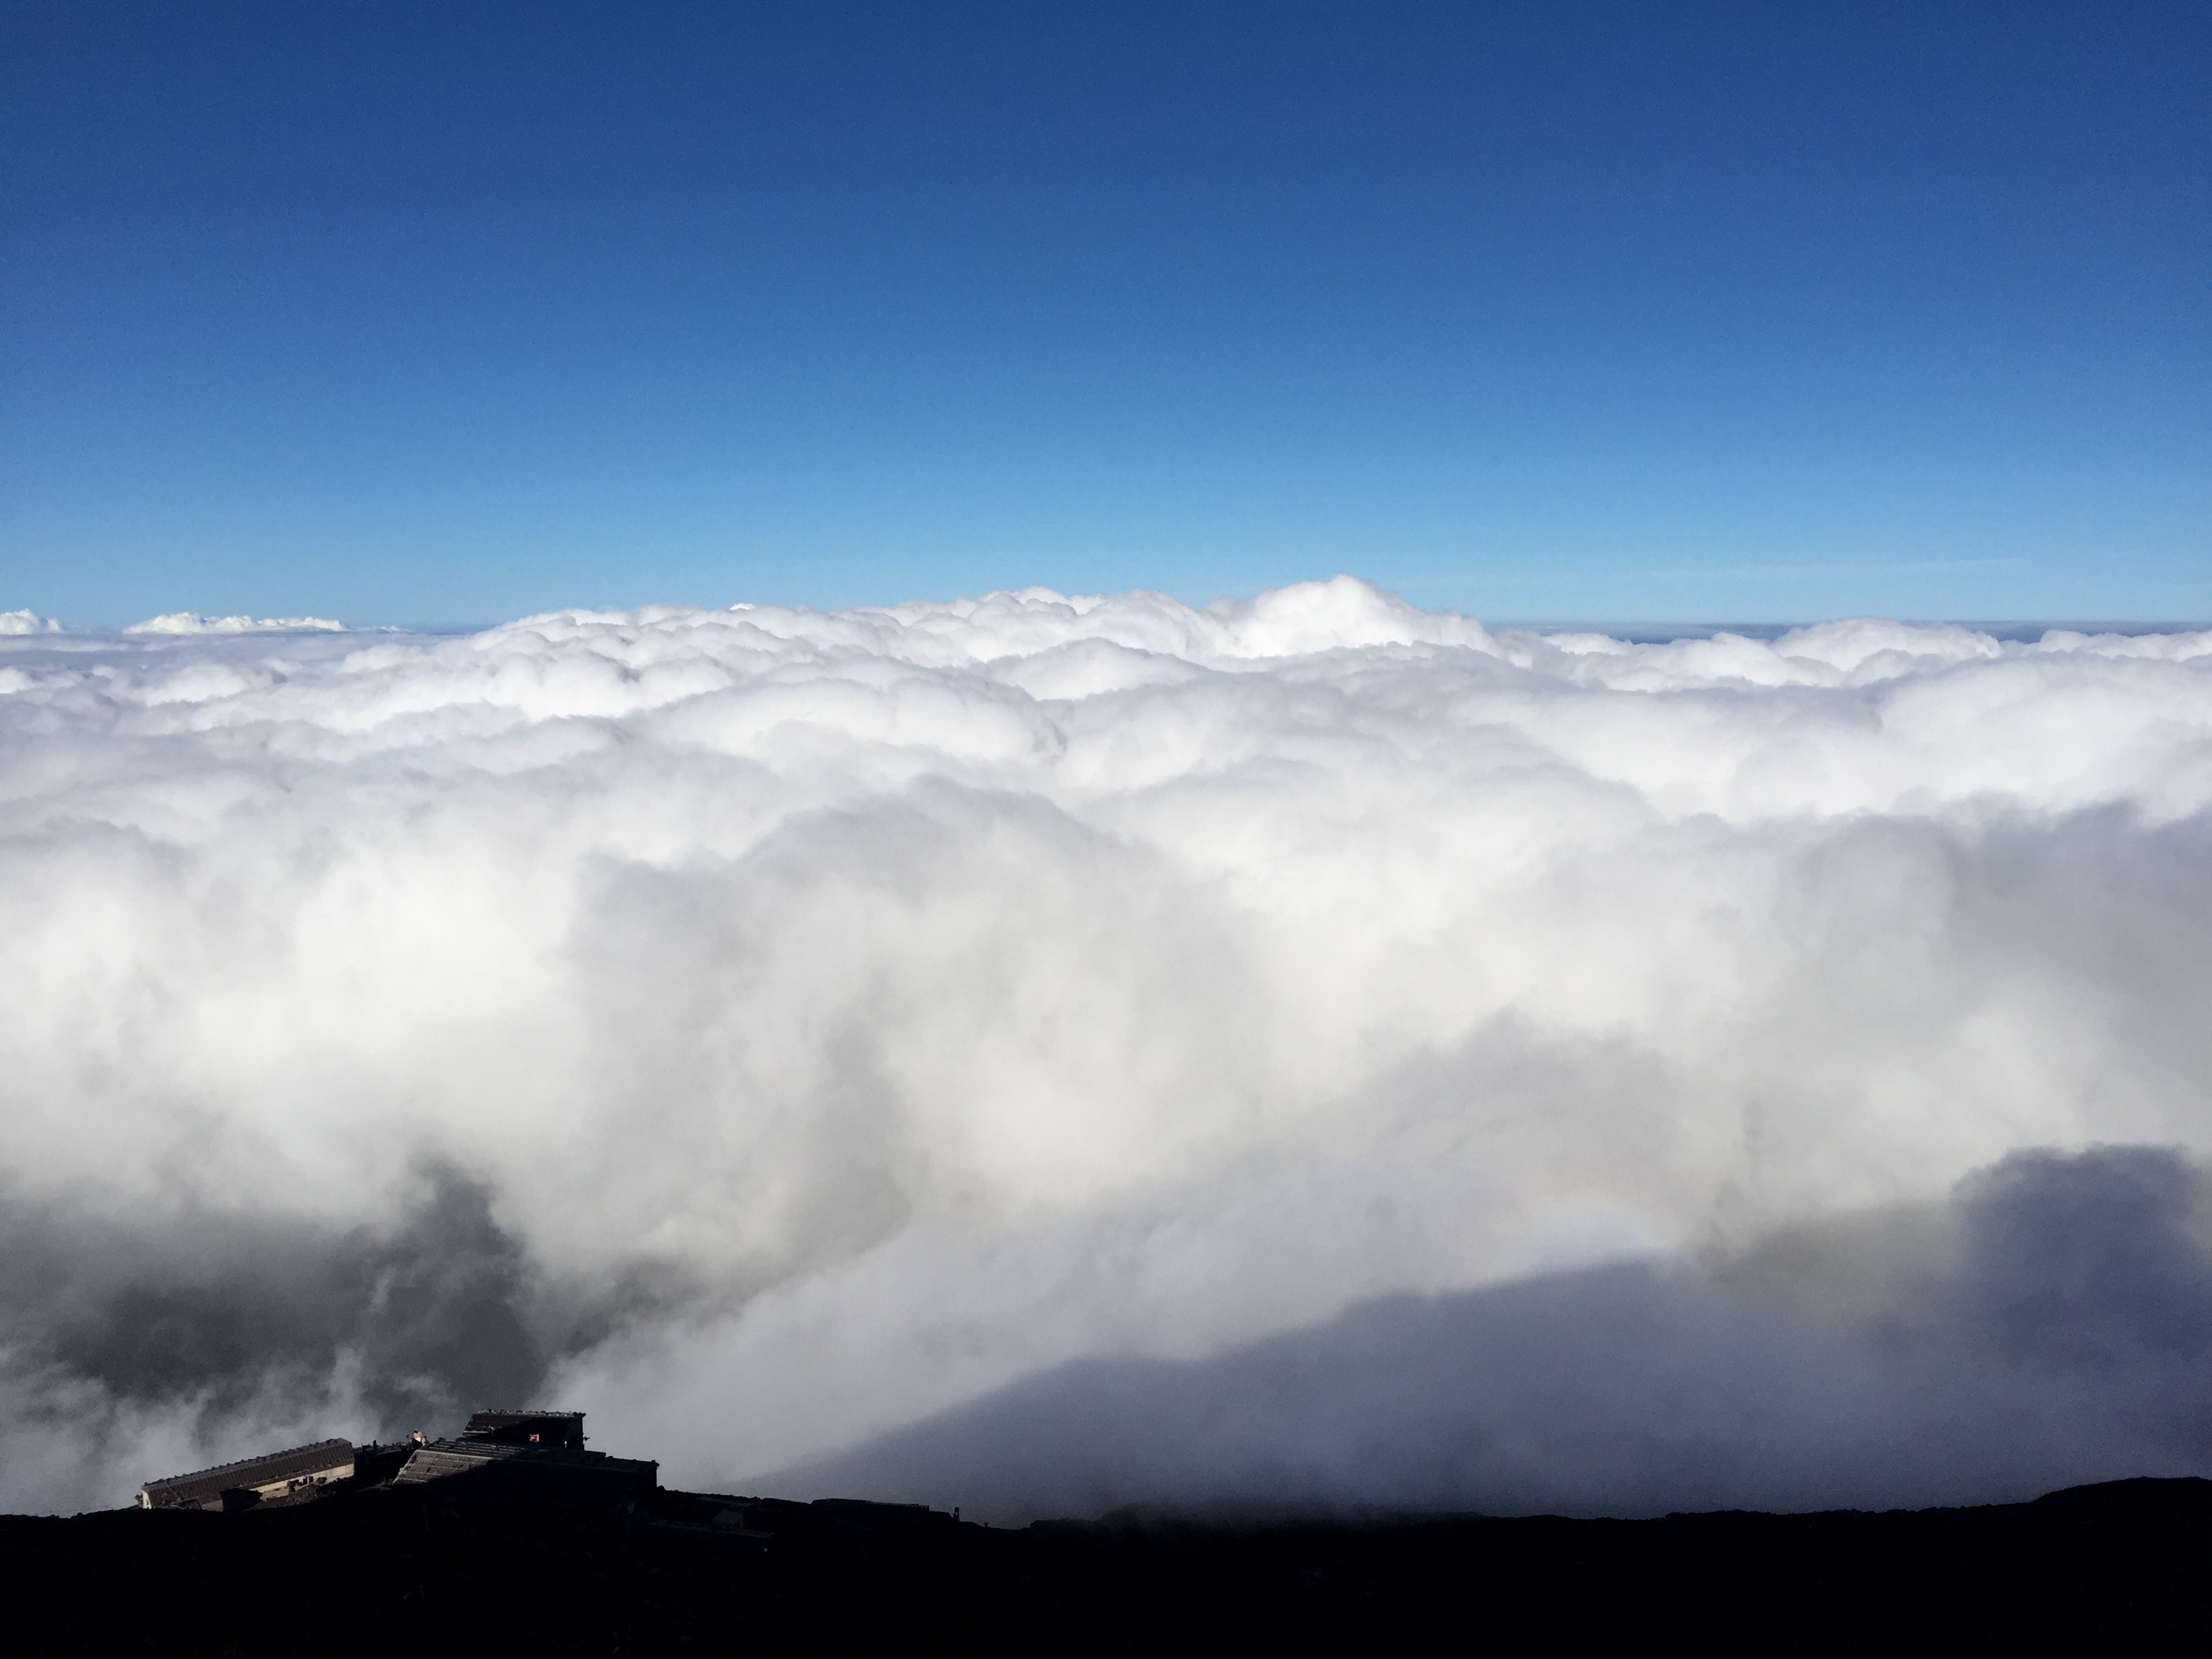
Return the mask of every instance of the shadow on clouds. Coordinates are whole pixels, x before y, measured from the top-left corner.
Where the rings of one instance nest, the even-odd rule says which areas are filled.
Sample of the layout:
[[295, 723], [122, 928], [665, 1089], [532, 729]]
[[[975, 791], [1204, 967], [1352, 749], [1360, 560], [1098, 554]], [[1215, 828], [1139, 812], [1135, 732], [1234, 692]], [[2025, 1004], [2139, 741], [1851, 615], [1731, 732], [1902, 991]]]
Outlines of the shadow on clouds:
[[1200, 1362], [1095, 1358], [1066, 1365], [840, 1455], [763, 1479], [774, 1489], [930, 1502], [1005, 1521], [1142, 1506], [1182, 1511], [1552, 1511], [1634, 1515], [1726, 1507], [1797, 1509], [1997, 1501], [2109, 1476], [2205, 1473], [2212, 1464], [2212, 1267], [2205, 1176], [2170, 1151], [2127, 1147], [2016, 1154], [1962, 1182], [1945, 1204], [1790, 1229], [1722, 1261], [1620, 1263], [1455, 1295], [1370, 1300], [1325, 1323]]
[[189, 1407], [211, 1427], [240, 1417], [267, 1419], [343, 1407], [387, 1432], [402, 1431], [465, 1407], [530, 1398], [565, 1333], [549, 1328], [538, 1282], [518, 1242], [496, 1223], [488, 1188], [448, 1166], [424, 1170], [417, 1194], [391, 1229], [335, 1231], [303, 1220], [204, 1213], [146, 1220], [137, 1227], [44, 1211], [0, 1212], [0, 1316], [11, 1371], [43, 1381], [46, 1395], [82, 1414], [88, 1398], [118, 1407]]

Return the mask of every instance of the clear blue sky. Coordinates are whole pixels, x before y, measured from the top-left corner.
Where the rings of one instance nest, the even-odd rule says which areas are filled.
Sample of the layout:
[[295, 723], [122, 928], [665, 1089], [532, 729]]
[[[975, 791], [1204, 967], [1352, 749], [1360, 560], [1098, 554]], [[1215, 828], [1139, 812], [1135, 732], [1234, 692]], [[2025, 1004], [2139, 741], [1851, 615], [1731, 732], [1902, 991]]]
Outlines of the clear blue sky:
[[1492, 617], [1787, 619], [1863, 611], [1971, 617], [2206, 617], [2212, 596], [2212, 5], [1136, 4], [856, 5], [1, 5], [0, 605], [109, 624], [177, 608], [450, 623], [571, 604], [880, 601], [1032, 583], [1213, 596], [1340, 570]]

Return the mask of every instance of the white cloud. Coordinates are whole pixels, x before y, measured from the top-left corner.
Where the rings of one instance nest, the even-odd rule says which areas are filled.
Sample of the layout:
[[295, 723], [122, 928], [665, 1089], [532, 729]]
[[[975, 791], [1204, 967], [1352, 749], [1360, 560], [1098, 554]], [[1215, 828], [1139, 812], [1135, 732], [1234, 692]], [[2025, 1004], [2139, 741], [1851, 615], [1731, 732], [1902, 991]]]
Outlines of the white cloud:
[[51, 619], [43, 618], [29, 610], [0, 611], [0, 635], [16, 636], [59, 631], [59, 623]]
[[[463, 639], [289, 634], [15, 653], [0, 677], [0, 1159], [14, 1207], [144, 1242], [191, 1218], [326, 1230], [334, 1260], [401, 1235], [425, 1164], [461, 1171], [531, 1266], [515, 1304], [602, 1443], [661, 1455], [672, 1478], [714, 1481], [811, 1456], [1081, 1354], [1204, 1357], [1394, 1291], [1451, 1291], [1619, 1250], [1689, 1251], [1874, 1205], [1931, 1200], [2017, 1147], [2141, 1140], [2209, 1152], [2206, 936], [2212, 928], [2212, 635], [2048, 637], [2033, 645], [1874, 620], [1661, 645], [1489, 629], [1339, 578], [1197, 611], [1161, 596], [1020, 593], [833, 614], [766, 607], [550, 613]], [[60, 1317], [29, 1298], [0, 1338], [52, 1364]], [[200, 1394], [202, 1432], [240, 1435], [238, 1412]]]
[[343, 632], [346, 625], [337, 621], [303, 617], [257, 619], [245, 615], [209, 617], [189, 612], [166, 613], [123, 629], [125, 635], [226, 635], [262, 632]]

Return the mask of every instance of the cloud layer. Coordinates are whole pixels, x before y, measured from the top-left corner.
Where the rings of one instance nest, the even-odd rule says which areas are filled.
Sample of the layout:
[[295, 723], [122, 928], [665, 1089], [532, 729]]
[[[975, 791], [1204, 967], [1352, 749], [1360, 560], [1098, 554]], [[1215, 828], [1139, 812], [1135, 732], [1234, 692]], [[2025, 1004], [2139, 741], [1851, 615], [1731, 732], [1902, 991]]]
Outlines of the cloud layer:
[[771, 1478], [780, 1486], [964, 1505], [980, 1515], [1014, 1521], [1145, 1506], [1234, 1513], [1430, 1510], [1641, 1515], [1687, 1509], [1885, 1507], [2014, 1499], [2113, 1475], [2198, 1474], [2212, 1458], [2212, 1270], [2207, 1183], [2173, 1152], [2131, 1148], [2015, 1155], [1963, 1183], [1952, 1200], [1785, 1230], [1720, 1262], [1638, 1261], [1535, 1277], [1481, 1291], [1366, 1301], [1332, 1321], [1209, 1360], [1079, 1360], [843, 1454]]
[[[556, 613], [462, 639], [302, 634], [15, 637], [0, 645], [0, 1169], [12, 1264], [0, 1289], [0, 1505], [89, 1504], [289, 1426], [364, 1434], [533, 1388], [591, 1409], [596, 1437], [662, 1456], [671, 1480], [717, 1484], [821, 1457], [1079, 1360], [1235, 1363], [1376, 1297], [1439, 1297], [1438, 1355], [1528, 1285], [1648, 1284], [1693, 1302], [1779, 1239], [1901, 1205], [1942, 1215], [1956, 1183], [2025, 1148], [2154, 1146], [2186, 1185], [2207, 1146], [2212, 917], [2212, 635], [1991, 637], [1869, 620], [1657, 645], [1489, 630], [1339, 579], [1196, 611], [1159, 596], [1024, 593], [834, 615], [762, 608]], [[1620, 1436], [1578, 1492], [1641, 1503], [1704, 1489]], [[1975, 1468], [1992, 1491], [2040, 1463], [2022, 1426]], [[1302, 1477], [1304, 1496], [1388, 1500], [1352, 1473]], [[1278, 1462], [1333, 1468], [1293, 1412]], [[1995, 1362], [1968, 1344], [1941, 1372]]]
[[344, 624], [333, 620], [301, 617], [258, 619], [247, 615], [232, 615], [210, 617], [189, 611], [159, 615], [122, 629], [125, 635], [218, 635], [262, 632], [344, 632]]

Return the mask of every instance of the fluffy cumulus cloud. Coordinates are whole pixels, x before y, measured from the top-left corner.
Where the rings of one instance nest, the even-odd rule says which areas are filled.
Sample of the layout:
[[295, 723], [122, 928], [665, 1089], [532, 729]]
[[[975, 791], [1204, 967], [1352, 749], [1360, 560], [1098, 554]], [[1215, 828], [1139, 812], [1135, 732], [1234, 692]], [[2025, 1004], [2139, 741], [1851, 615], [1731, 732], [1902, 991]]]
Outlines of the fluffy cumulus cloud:
[[246, 630], [9, 639], [0, 663], [0, 1506], [118, 1502], [139, 1480], [289, 1436], [446, 1427], [463, 1407], [535, 1398], [588, 1408], [599, 1444], [659, 1456], [672, 1481], [908, 1492], [1007, 1516], [1137, 1502], [1629, 1509], [2006, 1495], [2054, 1479], [2211, 1469], [2212, 1224], [2197, 1160], [2212, 1152], [2212, 635], [2046, 636], [2027, 642], [1872, 620], [1661, 643], [1492, 630], [1338, 579], [1197, 611], [1160, 596], [1025, 593], [832, 614], [759, 607], [548, 614], [463, 639]]

